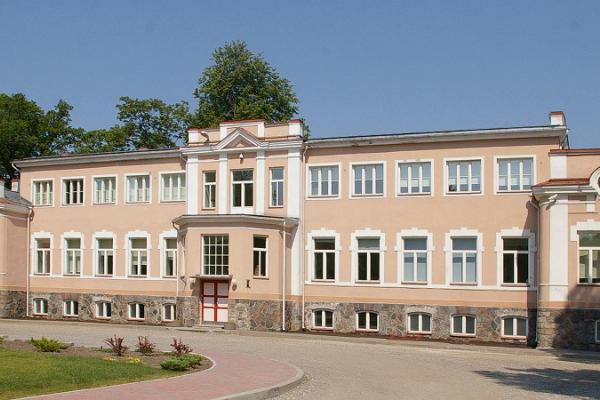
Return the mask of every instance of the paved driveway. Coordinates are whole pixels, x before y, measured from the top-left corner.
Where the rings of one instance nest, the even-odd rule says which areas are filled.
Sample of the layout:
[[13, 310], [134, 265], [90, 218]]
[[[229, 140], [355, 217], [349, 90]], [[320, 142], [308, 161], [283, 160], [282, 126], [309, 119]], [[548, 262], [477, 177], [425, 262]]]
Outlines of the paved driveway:
[[538, 350], [473, 346], [450, 345], [435, 343], [413, 343], [380, 339], [335, 338], [298, 334], [219, 332], [211, 333], [180, 331], [157, 327], [35, 321], [0, 321], [0, 335], [7, 335], [11, 338], [27, 338], [44, 335], [89, 346], [99, 346], [106, 337], [116, 334], [125, 336], [132, 345], [138, 335], [146, 335], [158, 343], [161, 349], [167, 349], [172, 336], [181, 337], [197, 351], [213, 351], [262, 355], [294, 364], [304, 370], [307, 376], [305, 383], [283, 395], [278, 399], [369, 399], [557, 399], [571, 396], [584, 399], [600, 399], [600, 359], [597, 354], [588, 358], [570, 358], [566, 353], [552, 354]]

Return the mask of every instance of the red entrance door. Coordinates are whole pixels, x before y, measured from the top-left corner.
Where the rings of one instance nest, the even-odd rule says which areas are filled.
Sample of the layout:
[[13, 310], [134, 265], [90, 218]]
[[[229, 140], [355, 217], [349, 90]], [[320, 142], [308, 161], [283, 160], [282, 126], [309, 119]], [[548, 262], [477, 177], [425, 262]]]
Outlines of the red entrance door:
[[202, 285], [201, 304], [202, 302], [202, 319], [206, 322], [216, 322], [223, 323], [228, 321], [228, 292], [229, 282], [225, 281], [204, 281]]

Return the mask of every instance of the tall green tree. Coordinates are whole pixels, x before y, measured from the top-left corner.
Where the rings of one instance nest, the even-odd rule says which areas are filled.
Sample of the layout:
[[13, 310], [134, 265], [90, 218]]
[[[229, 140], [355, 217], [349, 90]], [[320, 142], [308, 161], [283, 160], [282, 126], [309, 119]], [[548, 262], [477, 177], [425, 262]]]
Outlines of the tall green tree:
[[281, 77], [277, 71], [259, 55], [253, 54], [244, 41], [235, 41], [226, 44], [213, 52], [213, 64], [204, 70], [198, 81], [199, 86], [194, 90], [194, 95], [198, 100], [198, 108], [194, 121], [194, 125], [202, 127], [215, 127], [223, 120], [262, 118], [268, 121], [285, 121], [293, 117], [298, 111], [298, 100], [291, 84], [287, 79]]
[[72, 149], [74, 153], [90, 153], [109, 152], [129, 150], [130, 148], [129, 143], [132, 132], [130, 127], [116, 125], [108, 129], [100, 129], [83, 132], [74, 139], [72, 145]]

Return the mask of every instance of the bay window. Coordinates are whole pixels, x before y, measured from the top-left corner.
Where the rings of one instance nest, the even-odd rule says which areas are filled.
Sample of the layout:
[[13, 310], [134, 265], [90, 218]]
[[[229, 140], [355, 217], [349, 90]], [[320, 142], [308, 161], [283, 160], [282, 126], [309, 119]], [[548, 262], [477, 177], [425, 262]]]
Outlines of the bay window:
[[218, 276], [223, 275], [228, 275], [229, 271], [228, 269], [229, 263], [229, 237], [226, 235], [205, 235], [203, 238], [203, 275], [214, 275]]

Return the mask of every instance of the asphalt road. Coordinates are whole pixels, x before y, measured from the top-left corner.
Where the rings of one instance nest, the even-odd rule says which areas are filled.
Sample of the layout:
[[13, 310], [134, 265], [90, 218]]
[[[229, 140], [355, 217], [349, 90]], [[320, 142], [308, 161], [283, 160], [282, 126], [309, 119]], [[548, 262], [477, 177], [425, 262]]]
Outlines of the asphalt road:
[[86, 346], [101, 346], [104, 339], [115, 334], [123, 336], [132, 347], [138, 335], [148, 336], [166, 351], [173, 337], [180, 337], [196, 351], [210, 350], [222, 352], [254, 354], [292, 363], [306, 372], [305, 382], [291, 391], [280, 396], [279, 400], [300, 399], [496, 399], [560, 399], [565, 398], [600, 399], [600, 354], [596, 353], [566, 353], [517, 348], [419, 343], [384, 339], [327, 337], [314, 335], [248, 332], [190, 332], [161, 327], [39, 321], [20, 321], [0, 320], [0, 334], [13, 338], [28, 339], [42, 335]]

